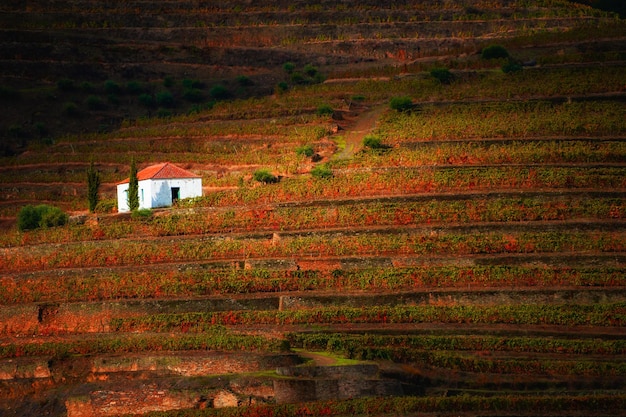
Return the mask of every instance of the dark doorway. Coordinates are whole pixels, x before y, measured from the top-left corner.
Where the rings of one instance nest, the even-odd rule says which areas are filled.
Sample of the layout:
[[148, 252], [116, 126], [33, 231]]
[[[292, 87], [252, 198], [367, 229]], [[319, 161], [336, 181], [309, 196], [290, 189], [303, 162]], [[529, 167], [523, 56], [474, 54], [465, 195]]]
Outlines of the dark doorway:
[[176, 203], [176, 201], [178, 201], [180, 197], [180, 188], [178, 187], [172, 187], [171, 190], [171, 194], [172, 204]]

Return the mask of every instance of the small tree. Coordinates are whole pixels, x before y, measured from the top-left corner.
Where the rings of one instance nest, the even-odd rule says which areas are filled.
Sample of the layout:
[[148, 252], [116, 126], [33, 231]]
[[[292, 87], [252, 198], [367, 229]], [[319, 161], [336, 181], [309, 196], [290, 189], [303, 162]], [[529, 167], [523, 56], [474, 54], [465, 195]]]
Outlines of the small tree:
[[430, 71], [430, 75], [434, 78], [438, 80], [441, 84], [450, 84], [454, 79], [454, 75], [446, 68], [435, 68]]
[[131, 164], [129, 180], [129, 185], [127, 199], [128, 206], [131, 211], [136, 211], [139, 207], [139, 192], [137, 172], [136, 164], [134, 159], [132, 159]]
[[42, 227], [51, 227], [60, 226], [66, 224], [69, 218], [69, 216], [57, 207], [47, 205], [43, 204], [43, 205], [34, 206], [30, 205], [25, 206], [19, 211], [17, 224], [20, 231], [30, 230]]
[[333, 174], [331, 169], [325, 164], [321, 165], [319, 165], [315, 167], [311, 170], [311, 174], [314, 178], [321, 179], [327, 179], [332, 178]]
[[483, 49], [480, 56], [484, 59], [491, 59], [508, 58], [509, 54], [507, 50], [502, 46], [500, 45], [490, 45]]
[[91, 161], [89, 169], [87, 171], [88, 195], [88, 199], [89, 211], [93, 213], [95, 211], [99, 201], [98, 193], [100, 184], [100, 175], [99, 171], [95, 170], [93, 161]]

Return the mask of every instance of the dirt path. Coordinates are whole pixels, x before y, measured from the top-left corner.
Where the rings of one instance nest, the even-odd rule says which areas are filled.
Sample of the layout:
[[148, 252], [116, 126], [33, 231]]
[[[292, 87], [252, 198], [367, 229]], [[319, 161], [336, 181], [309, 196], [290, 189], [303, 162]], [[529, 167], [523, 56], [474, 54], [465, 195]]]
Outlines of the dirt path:
[[335, 155], [335, 159], [349, 159], [360, 149], [363, 138], [373, 130], [380, 116], [386, 108], [386, 106], [380, 104], [375, 107], [360, 115], [352, 127], [344, 131], [343, 136], [345, 142], [345, 146], [340, 152]]

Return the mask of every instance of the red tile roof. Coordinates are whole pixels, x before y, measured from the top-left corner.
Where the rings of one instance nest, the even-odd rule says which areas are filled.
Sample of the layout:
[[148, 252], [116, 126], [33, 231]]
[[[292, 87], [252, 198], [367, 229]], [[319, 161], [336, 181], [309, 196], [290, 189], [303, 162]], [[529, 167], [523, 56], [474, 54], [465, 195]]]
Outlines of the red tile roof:
[[[185, 178], [199, 178], [201, 177], [169, 163], [162, 163], [160, 164], [150, 166], [138, 172], [137, 175], [138, 181], [150, 179], [162, 179]], [[129, 183], [129, 178], [125, 179], [117, 184]]]

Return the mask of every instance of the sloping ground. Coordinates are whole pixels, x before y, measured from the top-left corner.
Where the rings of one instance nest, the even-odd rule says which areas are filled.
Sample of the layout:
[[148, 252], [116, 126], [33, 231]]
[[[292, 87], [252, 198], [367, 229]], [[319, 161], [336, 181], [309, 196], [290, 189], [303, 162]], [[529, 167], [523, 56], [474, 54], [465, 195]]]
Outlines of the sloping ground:
[[[30, 146], [19, 157], [4, 158], [0, 175], [4, 199], [2, 212], [8, 219], [25, 203], [51, 202], [76, 212], [71, 226], [18, 233], [12, 223], [0, 238], [0, 405], [3, 415], [104, 416], [174, 410], [175, 415], [501, 415], [626, 415], [625, 321], [626, 297], [626, 175], [623, 57], [619, 22], [606, 26], [604, 50], [591, 52], [554, 34], [512, 39], [512, 55], [532, 56], [544, 65], [505, 75], [499, 69], [505, 61], [486, 61], [473, 56], [440, 61], [453, 69], [454, 82], [444, 85], [408, 61], [432, 56], [428, 41], [401, 58], [408, 63], [401, 78], [382, 70], [367, 79], [346, 79], [295, 88], [270, 98], [225, 102], [186, 117], [129, 121], [110, 133], [66, 137]], [[221, 9], [202, 3], [91, 2], [59, 3], [57, 15], [37, 3], [7, 3], [4, 16], [16, 41], [39, 43], [43, 36], [116, 36], [111, 46], [133, 33], [137, 44], [170, 42], [170, 37], [221, 34], [222, 52], [253, 37], [259, 48], [283, 38], [280, 51], [315, 53], [345, 46], [350, 53], [336, 53], [336, 61], [376, 59], [380, 51], [352, 40], [356, 36], [409, 46], [417, 26], [439, 19], [431, 37], [452, 40], [466, 23], [471, 49], [501, 29], [502, 40], [518, 27], [544, 26], [548, 31], [592, 17], [589, 9], [526, 9], [516, 2], [482, 3], [473, 6], [406, 2], [385, 7], [361, 2], [358, 9], [333, 4], [225, 3]], [[109, 198], [114, 183], [125, 177], [130, 154], [142, 164], [169, 160], [203, 175], [205, 187], [224, 189], [144, 217], [103, 213], [86, 215], [84, 171], [92, 158], [103, 177], [102, 197]], [[281, 177], [277, 184], [255, 184], [250, 174], [263, 166]], [[411, 111], [397, 112], [388, 107], [390, 98], [408, 95], [414, 104]], [[360, 146], [365, 133], [378, 137], [387, 146], [377, 150]], [[331, 170], [332, 178], [316, 178], [310, 170], [322, 166]], [[303, 145], [311, 145], [316, 157], [297, 155]], [[168, 29], [175, 21], [196, 28]], [[354, 67], [362, 76], [373, 67]], [[332, 116], [317, 110], [332, 107]]]

